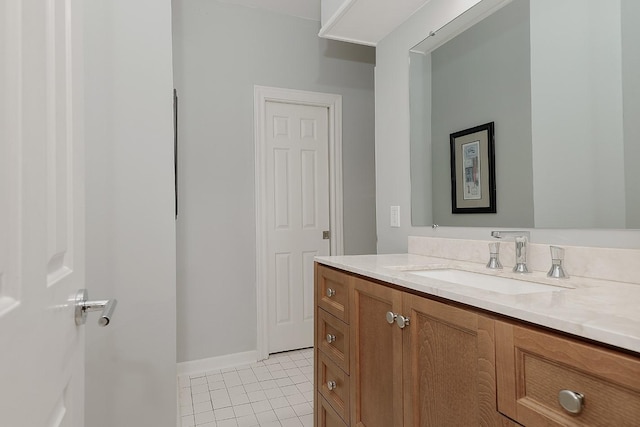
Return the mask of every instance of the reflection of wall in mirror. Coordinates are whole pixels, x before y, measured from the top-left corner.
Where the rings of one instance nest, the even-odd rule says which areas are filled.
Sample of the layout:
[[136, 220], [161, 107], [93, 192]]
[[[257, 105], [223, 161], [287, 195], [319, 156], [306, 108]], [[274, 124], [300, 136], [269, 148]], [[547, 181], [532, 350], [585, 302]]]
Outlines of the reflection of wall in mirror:
[[432, 151], [431, 142], [431, 85], [430, 74], [425, 71], [431, 69], [431, 56], [417, 53], [410, 53], [410, 73], [409, 77], [411, 90], [410, 99], [410, 111], [416, 115], [411, 117], [410, 124], [411, 151], [410, 162], [410, 169], [411, 191], [412, 196], [411, 209], [411, 224], [428, 225], [433, 224], [432, 207], [431, 209], [432, 194], [431, 167], [431, 155]]
[[[432, 52], [430, 75], [432, 91], [432, 105], [431, 128], [432, 148], [433, 222], [447, 226], [533, 227], [533, 198], [531, 156], [531, 126], [530, 103], [528, 1], [514, 1]], [[452, 133], [488, 122], [495, 122], [495, 162], [497, 194], [497, 212], [493, 214], [452, 214], [451, 203], [449, 137]]]
[[[635, 165], [640, 164], [640, 100], [640, 82], [640, 51], [637, 47], [640, 31], [636, 23], [640, 13], [640, 2], [636, 0], [535, 0], [530, 6], [528, 1], [515, 1], [439, 48], [430, 55], [432, 66], [429, 76], [432, 86], [431, 132], [433, 183], [433, 217], [425, 222], [413, 221], [413, 225], [492, 226], [508, 226], [550, 228], [640, 228], [640, 174], [634, 173]], [[496, 120], [496, 167], [498, 211], [493, 222], [484, 215], [459, 215], [452, 217], [450, 212], [448, 151], [441, 144], [448, 134], [480, 123]]]
[[543, 227], [626, 228], [622, 86], [621, 0], [537, 0], [531, 2], [531, 73], [533, 150], [535, 218], [535, 225]]
[[640, 123], [638, 119], [640, 113], [640, 27], [636, 24], [640, 18], [640, 0], [623, 0], [621, 8], [622, 24], [622, 68], [623, 102], [624, 150], [625, 191], [626, 211], [626, 228], [640, 229], [640, 175], [637, 171], [640, 160]]

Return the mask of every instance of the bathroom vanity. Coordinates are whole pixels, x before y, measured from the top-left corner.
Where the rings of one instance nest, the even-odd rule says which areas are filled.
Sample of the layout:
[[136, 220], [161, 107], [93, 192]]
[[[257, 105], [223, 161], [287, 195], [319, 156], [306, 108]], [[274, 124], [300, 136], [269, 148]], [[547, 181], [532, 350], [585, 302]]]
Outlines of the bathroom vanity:
[[[488, 271], [475, 258], [487, 242], [476, 242], [476, 249], [461, 251], [455, 245], [462, 245], [464, 241], [454, 241], [452, 251], [459, 254], [456, 259], [413, 254], [329, 257], [317, 258], [315, 272], [316, 426], [323, 426], [540, 426], [569, 426], [593, 425], [638, 426], [640, 421], [640, 310], [636, 310], [640, 295], [640, 285], [579, 276], [566, 280], [548, 279], [539, 268], [530, 275], [517, 275], [508, 268], [498, 272]], [[421, 275], [424, 271], [462, 271], [473, 277], [490, 279], [480, 287], [453, 283], [448, 276]], [[516, 289], [490, 288], [492, 278], [526, 282], [526, 286]], [[424, 247], [442, 246], [444, 239], [434, 239]], [[581, 249], [576, 248], [570, 255], [576, 255]]]

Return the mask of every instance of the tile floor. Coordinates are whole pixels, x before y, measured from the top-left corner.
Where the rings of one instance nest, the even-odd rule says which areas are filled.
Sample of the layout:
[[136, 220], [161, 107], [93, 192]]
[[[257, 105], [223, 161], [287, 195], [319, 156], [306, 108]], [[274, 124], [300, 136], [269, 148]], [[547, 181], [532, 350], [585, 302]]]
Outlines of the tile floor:
[[313, 349], [303, 349], [271, 355], [267, 360], [250, 365], [191, 375], [178, 377], [180, 412], [182, 427], [248, 427], [252, 426], [271, 427], [313, 427]]

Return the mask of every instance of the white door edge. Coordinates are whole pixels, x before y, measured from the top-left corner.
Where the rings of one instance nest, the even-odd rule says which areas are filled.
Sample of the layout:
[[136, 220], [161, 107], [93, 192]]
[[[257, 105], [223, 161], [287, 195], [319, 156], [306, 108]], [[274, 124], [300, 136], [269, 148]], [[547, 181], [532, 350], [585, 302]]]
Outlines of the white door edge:
[[329, 135], [329, 198], [330, 220], [330, 255], [342, 255], [344, 250], [343, 243], [343, 202], [342, 169], [342, 95], [331, 94], [254, 85], [254, 94], [255, 194], [256, 214], [256, 288], [257, 318], [257, 356], [259, 361], [268, 358], [268, 328], [267, 269], [266, 256], [267, 252], [266, 229], [267, 204], [266, 197], [266, 178], [265, 180], [266, 162], [264, 146], [265, 142], [266, 114], [265, 108], [267, 102], [276, 102], [323, 107], [328, 108]]

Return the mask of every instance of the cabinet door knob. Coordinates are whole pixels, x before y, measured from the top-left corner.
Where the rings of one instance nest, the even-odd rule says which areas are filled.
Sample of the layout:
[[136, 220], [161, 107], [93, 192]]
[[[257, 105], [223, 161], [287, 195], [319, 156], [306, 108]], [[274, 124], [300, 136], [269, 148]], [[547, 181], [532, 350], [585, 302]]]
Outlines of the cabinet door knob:
[[410, 321], [409, 317], [405, 317], [401, 315], [398, 315], [396, 319], [396, 324], [402, 329], [403, 329], [407, 326], [409, 326], [409, 321]]
[[331, 298], [331, 297], [335, 296], [335, 290], [331, 288], [327, 288], [326, 293], [327, 297]]
[[329, 344], [330, 344], [336, 341], [336, 336], [332, 334], [327, 334], [326, 339]]
[[396, 320], [397, 316], [398, 315], [394, 313], [390, 311], [386, 313], [386, 319], [389, 324], [393, 324]]
[[331, 391], [333, 391], [337, 386], [336, 382], [332, 380], [331, 380], [327, 382], [327, 388]]
[[580, 393], [565, 389], [560, 391], [558, 396], [558, 400], [561, 406], [568, 412], [574, 414], [579, 414], [582, 410], [584, 402], [584, 395]]

